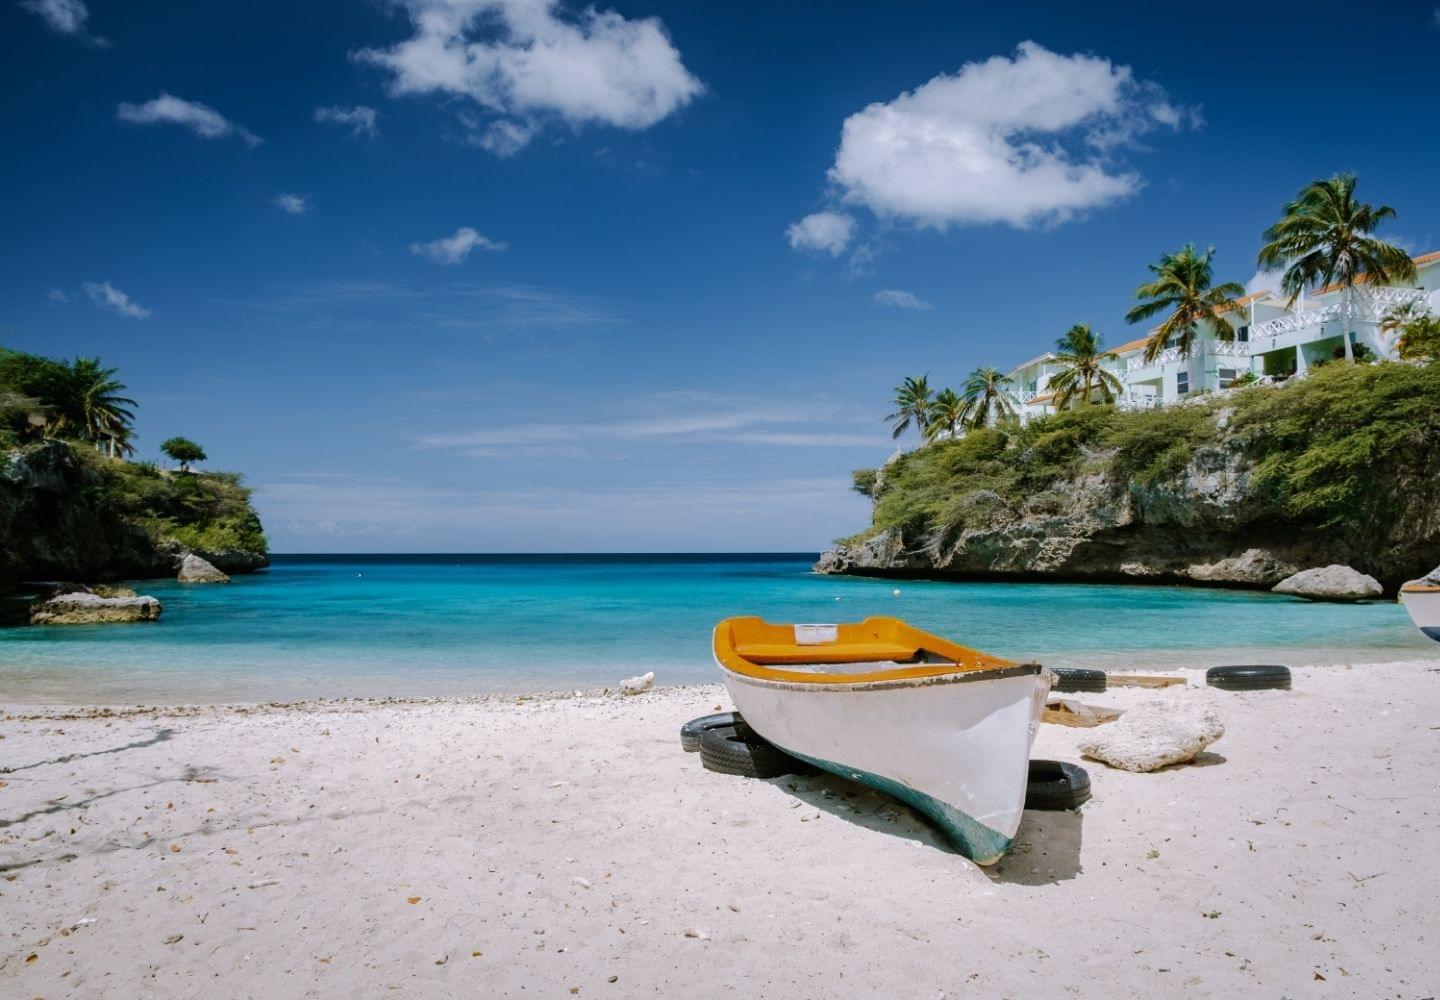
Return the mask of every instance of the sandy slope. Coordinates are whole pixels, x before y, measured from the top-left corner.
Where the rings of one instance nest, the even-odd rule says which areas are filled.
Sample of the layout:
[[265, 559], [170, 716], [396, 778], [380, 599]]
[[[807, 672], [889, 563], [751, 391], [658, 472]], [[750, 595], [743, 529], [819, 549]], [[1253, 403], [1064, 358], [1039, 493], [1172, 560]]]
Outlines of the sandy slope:
[[[1090, 765], [1096, 796], [1080, 814], [1027, 813], [1015, 852], [987, 873], [948, 850], [904, 808], [830, 778], [753, 781], [710, 774], [677, 746], [677, 725], [723, 701], [719, 687], [676, 688], [622, 701], [602, 697], [220, 709], [88, 718], [11, 706], [0, 725], [0, 935], [0, 995], [17, 997], [284, 996], [878, 997], [1001, 996], [1428, 996], [1440, 991], [1440, 674], [1433, 663], [1298, 669], [1295, 691], [1232, 694], [1193, 687], [1175, 696], [1214, 701], [1230, 730], [1201, 765], [1141, 776]], [[1036, 755], [1074, 759], [1075, 730], [1044, 726]], [[1119, 690], [1089, 700], [1124, 706], [1154, 694]]]

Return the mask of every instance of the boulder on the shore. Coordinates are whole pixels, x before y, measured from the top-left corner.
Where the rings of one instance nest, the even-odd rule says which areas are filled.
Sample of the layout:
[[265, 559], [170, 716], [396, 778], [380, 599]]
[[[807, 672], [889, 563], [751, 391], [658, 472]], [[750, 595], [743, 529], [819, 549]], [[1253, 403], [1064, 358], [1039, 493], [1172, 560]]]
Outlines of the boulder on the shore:
[[1368, 600], [1381, 596], [1383, 588], [1375, 578], [1342, 564], [1333, 564], [1328, 566], [1308, 569], [1296, 573], [1281, 581], [1271, 589], [1275, 592], [1320, 601], [1350, 602]]
[[230, 577], [206, 560], [193, 553], [187, 553], [182, 560], [177, 577], [178, 581], [189, 583], [229, 583]]
[[55, 625], [116, 623], [158, 620], [162, 611], [162, 603], [152, 596], [106, 597], [86, 592], [75, 592], [55, 595], [31, 605], [30, 620], [32, 624]]
[[1078, 748], [1082, 755], [1121, 769], [1136, 772], [1149, 772], [1171, 765], [1190, 762], [1225, 733], [1223, 723], [1211, 709], [1158, 700], [1144, 703], [1123, 713], [1119, 720], [1090, 731], [1079, 743]]

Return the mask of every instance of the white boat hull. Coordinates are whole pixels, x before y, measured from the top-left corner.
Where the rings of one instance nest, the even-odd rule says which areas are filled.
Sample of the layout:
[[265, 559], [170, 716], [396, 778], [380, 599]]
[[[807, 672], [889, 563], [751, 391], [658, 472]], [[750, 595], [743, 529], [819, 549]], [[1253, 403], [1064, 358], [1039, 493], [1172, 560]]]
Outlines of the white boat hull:
[[962, 852], [982, 866], [997, 862], [1011, 844], [1024, 810], [1030, 753], [1053, 675], [1031, 667], [915, 680], [846, 685], [794, 684], [748, 677], [721, 666], [727, 688], [745, 722], [772, 744], [823, 769], [892, 794], [930, 816]]
[[1400, 599], [1416, 626], [1431, 639], [1440, 642], [1440, 587], [1431, 586], [1408, 590], [1402, 587]]

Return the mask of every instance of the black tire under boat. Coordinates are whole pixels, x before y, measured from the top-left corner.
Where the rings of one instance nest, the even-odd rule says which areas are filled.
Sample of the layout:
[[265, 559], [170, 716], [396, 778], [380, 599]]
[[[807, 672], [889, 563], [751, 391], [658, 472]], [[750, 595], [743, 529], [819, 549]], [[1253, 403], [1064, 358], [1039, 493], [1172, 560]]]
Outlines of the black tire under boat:
[[699, 750], [702, 764], [706, 769], [719, 773], [766, 779], [788, 774], [810, 774], [816, 771], [814, 767], [783, 752], [746, 727], [742, 726], [724, 726], [702, 730], [699, 735]]
[[1091, 788], [1089, 776], [1085, 769], [1075, 764], [1051, 760], [1030, 760], [1030, 766], [1025, 805], [1026, 809], [1053, 811], [1074, 809], [1090, 798]]

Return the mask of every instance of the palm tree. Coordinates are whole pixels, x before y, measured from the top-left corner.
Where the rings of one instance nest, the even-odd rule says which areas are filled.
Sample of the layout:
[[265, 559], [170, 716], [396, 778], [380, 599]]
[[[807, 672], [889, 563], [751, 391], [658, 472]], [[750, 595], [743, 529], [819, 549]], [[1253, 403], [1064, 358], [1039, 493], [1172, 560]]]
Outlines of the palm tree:
[[1371, 235], [1381, 222], [1396, 215], [1391, 207], [1356, 202], [1354, 195], [1357, 179], [1354, 174], [1337, 174], [1329, 179], [1312, 181], [1285, 207], [1281, 218], [1263, 233], [1264, 245], [1258, 255], [1258, 265], [1267, 270], [1285, 269], [1280, 283], [1292, 304], [1306, 288], [1339, 284], [1344, 290], [1344, 324], [1342, 332], [1345, 360], [1353, 361], [1351, 320], [1353, 315], [1354, 286], [1363, 274], [1376, 285], [1415, 280], [1415, 266], [1406, 252]]
[[919, 377], [907, 377], [901, 385], [896, 387], [893, 403], [897, 411], [883, 418], [892, 424], [892, 438], [899, 438], [909, 427], [913, 421], [918, 431], [924, 436], [929, 422], [929, 409], [933, 402], [927, 374]]
[[1013, 416], [1015, 399], [1006, 387], [1010, 384], [1010, 379], [997, 368], [986, 366], [977, 369], [970, 374], [963, 385], [963, 398], [965, 402], [965, 413], [964, 422], [973, 428], [985, 427]]
[[1098, 391], [1102, 402], [1110, 404], [1122, 390], [1121, 380], [1104, 363], [1118, 360], [1118, 355], [1101, 349], [1101, 337], [1087, 323], [1074, 324], [1057, 343], [1056, 362], [1065, 368], [1051, 379], [1048, 386], [1057, 393], [1056, 404], [1058, 409], [1064, 409], [1077, 397], [1084, 405], [1094, 402], [1094, 394]]
[[967, 405], [965, 399], [948, 387], [939, 392], [931, 404], [927, 414], [928, 423], [925, 430], [926, 441], [932, 441], [944, 436], [954, 439], [957, 435], [958, 429], [965, 419]]
[[1155, 360], [1173, 339], [1183, 357], [1188, 357], [1193, 349], [1201, 321], [1209, 319], [1221, 340], [1233, 340], [1234, 329], [1223, 314], [1236, 306], [1235, 299], [1244, 293], [1244, 287], [1232, 281], [1212, 287], [1214, 247], [1209, 248], [1202, 254], [1190, 243], [1177, 252], [1162, 254], [1159, 263], [1147, 266], [1156, 279], [1135, 288], [1134, 297], [1142, 302], [1126, 314], [1127, 322], [1136, 323], [1168, 310], [1169, 314], [1146, 345], [1144, 359], [1147, 363]]
[[1387, 336], [1400, 335], [1395, 343], [1396, 355], [1403, 360], [1428, 360], [1440, 358], [1440, 319], [1430, 314], [1427, 308], [1413, 301], [1392, 308], [1383, 317], [1380, 328]]
[[127, 387], [114, 378], [119, 369], [102, 367], [98, 358], [76, 358], [70, 367], [74, 398], [80, 421], [79, 434], [84, 440], [97, 444], [108, 441], [112, 456], [117, 446], [128, 450], [134, 413], [127, 407], [136, 406], [135, 400], [119, 395]]

